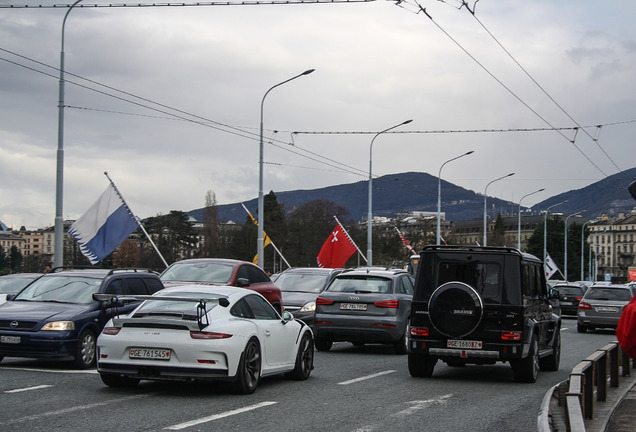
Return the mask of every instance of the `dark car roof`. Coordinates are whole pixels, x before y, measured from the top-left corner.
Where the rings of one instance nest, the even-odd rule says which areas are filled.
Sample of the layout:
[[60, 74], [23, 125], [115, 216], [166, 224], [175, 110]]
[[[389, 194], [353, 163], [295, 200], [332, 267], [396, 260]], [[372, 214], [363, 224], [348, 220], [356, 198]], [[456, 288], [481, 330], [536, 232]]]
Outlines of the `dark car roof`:
[[338, 269], [319, 267], [296, 267], [287, 269], [277, 275], [279, 276], [286, 273], [320, 273], [329, 274], [335, 271], [342, 271], [342, 269]]
[[231, 264], [233, 265], [246, 263], [251, 264], [250, 262], [233, 259], [221, 258], [194, 258], [192, 259], [186, 259], [173, 262], [171, 265], [181, 263], [188, 263], [207, 262], [211, 262]]
[[385, 277], [390, 278], [398, 274], [411, 274], [403, 269], [380, 267], [365, 267], [363, 268], [356, 268], [351, 270], [347, 270], [337, 275], [336, 277], [361, 276], [369, 275], [376, 276], [381, 276]]

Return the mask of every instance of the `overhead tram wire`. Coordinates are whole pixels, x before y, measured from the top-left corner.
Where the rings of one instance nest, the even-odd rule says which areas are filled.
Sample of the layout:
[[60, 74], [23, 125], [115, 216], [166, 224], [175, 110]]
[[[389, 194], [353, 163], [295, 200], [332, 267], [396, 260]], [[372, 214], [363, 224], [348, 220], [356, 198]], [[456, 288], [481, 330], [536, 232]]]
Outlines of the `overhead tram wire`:
[[[546, 119], [524, 101], [498, 78], [480, 62], [466, 49], [443, 28], [440, 26], [426, 10], [426, 8], [422, 7], [418, 2], [418, 0], [413, 0], [419, 9], [414, 12], [408, 9], [404, 8], [410, 12], [417, 14], [421, 12], [443, 33], [481, 68], [516, 99], [529, 110], [550, 127], [573, 145], [579, 152], [583, 156], [599, 171], [607, 178], [607, 175], [582, 149], [577, 146], [574, 139], [570, 139], [559, 130], [556, 128]], [[403, 8], [399, 1], [396, 5]]]
[[[74, 6], [77, 8], [121, 8], [125, 7], [132, 8], [155, 7], [185, 7], [208, 6], [244, 6], [302, 4], [331, 4], [354, 3], [367, 3], [377, 1], [375, 0], [254, 0], [252, 1], [207, 1], [203, 2], [199, 1], [185, 2], [141, 2], [107, 3], [103, 4], [97, 3], [85, 3]], [[0, 5], [0, 8], [23, 9], [32, 9], [69, 8], [72, 4], [64, 3], [57, 3], [55, 4], [42, 4], [38, 5], [18, 4]]]
[[[145, 102], [156, 105], [164, 109], [160, 109], [101, 90], [70, 80], [65, 80], [70, 84], [125, 102], [181, 120], [197, 124], [251, 140], [259, 140], [258, 134], [250, 132], [240, 128], [218, 122], [144, 98], [80, 76], [66, 71], [66, 74], [88, 82]], [[356, 175], [366, 175], [366, 171], [343, 163], [295, 145], [291, 145], [285, 141], [276, 140], [279, 144], [275, 144], [273, 139], [269, 144], [282, 150], [333, 168]], [[1, 57], [0, 59], [20, 67], [57, 79], [57, 77], [44, 71]], [[54, 70], [59, 70], [54, 67], [7, 50], [0, 47], [0, 50]], [[179, 115], [165, 110], [166, 109], [176, 111]], [[304, 152], [316, 157], [308, 156], [300, 152]], [[193, 117], [193, 119], [185, 116]]]
[[476, 2], [474, 5], [472, 11], [465, 0], [463, 0], [462, 4], [486, 32], [495, 42], [527, 76], [545, 95], [551, 101], [571, 120], [591, 139], [615, 167], [620, 173], [621, 169], [617, 164], [599, 143], [598, 138], [595, 138], [576, 121], [530, 74], [517, 60], [500, 42], [475, 14]]

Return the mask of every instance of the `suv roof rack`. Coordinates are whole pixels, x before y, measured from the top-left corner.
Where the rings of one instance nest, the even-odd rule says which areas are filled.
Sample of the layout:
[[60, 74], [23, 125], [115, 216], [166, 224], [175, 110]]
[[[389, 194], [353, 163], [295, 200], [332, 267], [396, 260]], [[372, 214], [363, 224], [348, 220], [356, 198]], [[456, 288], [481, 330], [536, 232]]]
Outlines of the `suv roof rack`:
[[117, 268], [110, 270], [108, 274], [109, 276], [115, 273], [116, 272], [133, 272], [156, 273], [151, 270], [152, 269], [144, 268], [139, 268], [132, 267], [128, 268]]
[[47, 273], [55, 273], [63, 271], [72, 270], [107, 270], [102, 268], [93, 266], [81, 265], [67, 265], [65, 266], [60, 266], [54, 267]]
[[427, 245], [423, 247], [422, 251], [431, 250], [455, 250], [478, 251], [493, 251], [514, 253], [519, 255], [523, 254], [517, 249], [512, 247], [496, 246], [478, 246], [456, 245]]

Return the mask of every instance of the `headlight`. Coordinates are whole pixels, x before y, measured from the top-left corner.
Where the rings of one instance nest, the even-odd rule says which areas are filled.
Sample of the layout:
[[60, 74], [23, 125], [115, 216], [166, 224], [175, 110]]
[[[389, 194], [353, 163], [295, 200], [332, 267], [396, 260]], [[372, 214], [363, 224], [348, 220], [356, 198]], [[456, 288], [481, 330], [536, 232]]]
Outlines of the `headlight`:
[[311, 312], [315, 311], [316, 307], [316, 303], [314, 302], [310, 302], [308, 303], [307, 303], [298, 311], [303, 312]]
[[52, 331], [61, 331], [74, 330], [75, 326], [73, 321], [57, 321], [55, 322], [50, 322], [44, 325], [41, 330]]

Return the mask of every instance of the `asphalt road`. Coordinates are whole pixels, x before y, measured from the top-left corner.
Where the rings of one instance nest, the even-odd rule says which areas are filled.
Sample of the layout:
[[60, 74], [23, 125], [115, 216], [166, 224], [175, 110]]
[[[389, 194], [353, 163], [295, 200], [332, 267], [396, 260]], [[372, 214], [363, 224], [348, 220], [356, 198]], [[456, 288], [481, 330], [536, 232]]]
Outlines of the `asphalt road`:
[[247, 396], [234, 395], [226, 385], [143, 382], [133, 390], [111, 389], [103, 384], [95, 370], [77, 371], [64, 364], [6, 357], [0, 364], [0, 429], [4, 432], [50, 430], [79, 431], [148, 431], [171, 430], [198, 431], [365, 431], [534, 431], [542, 397], [551, 386], [565, 379], [576, 364], [595, 350], [615, 339], [613, 332], [605, 331], [577, 334], [575, 320], [565, 319], [562, 328], [563, 349], [560, 370], [556, 372], [541, 372], [535, 384], [514, 383], [510, 365], [451, 367], [439, 362], [431, 379], [413, 379], [408, 373], [406, 356], [394, 354], [391, 348], [377, 345], [358, 347], [338, 342], [330, 352], [316, 352], [314, 372], [306, 382], [290, 381], [280, 377], [264, 379], [254, 394]]

